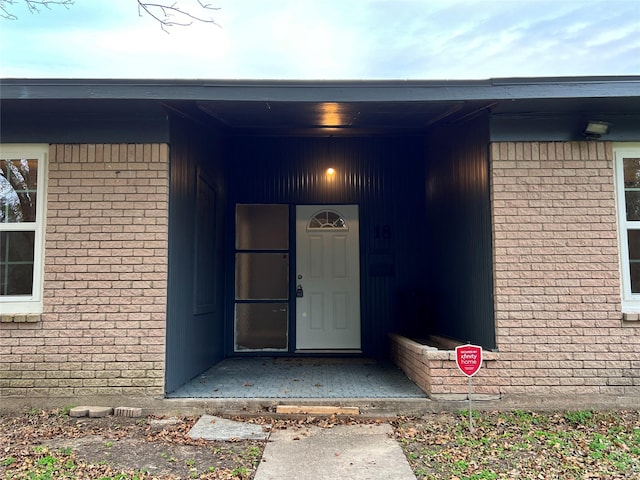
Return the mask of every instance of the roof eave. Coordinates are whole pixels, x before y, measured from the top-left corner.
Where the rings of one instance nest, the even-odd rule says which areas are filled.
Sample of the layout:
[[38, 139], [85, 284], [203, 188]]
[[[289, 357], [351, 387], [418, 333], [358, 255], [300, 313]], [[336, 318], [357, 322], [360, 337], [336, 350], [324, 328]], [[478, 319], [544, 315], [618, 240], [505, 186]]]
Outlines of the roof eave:
[[447, 102], [454, 101], [576, 98], [606, 98], [637, 97], [640, 90], [640, 76], [601, 76], [597, 77], [513, 78], [502, 78], [483, 80], [346, 80], [319, 81], [307, 80], [177, 80], [92, 79], [0, 79], [0, 99], [48, 99], [107, 100], [124, 99], [167, 101], [173, 100], [224, 101], [350, 102]]

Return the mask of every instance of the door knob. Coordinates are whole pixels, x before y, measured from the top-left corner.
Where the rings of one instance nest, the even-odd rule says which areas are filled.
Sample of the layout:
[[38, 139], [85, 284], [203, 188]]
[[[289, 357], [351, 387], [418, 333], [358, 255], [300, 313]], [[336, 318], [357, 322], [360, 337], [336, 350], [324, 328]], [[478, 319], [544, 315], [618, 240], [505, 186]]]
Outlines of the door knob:
[[302, 298], [304, 295], [303, 289], [302, 285], [298, 284], [296, 288], [296, 297], [298, 298]]

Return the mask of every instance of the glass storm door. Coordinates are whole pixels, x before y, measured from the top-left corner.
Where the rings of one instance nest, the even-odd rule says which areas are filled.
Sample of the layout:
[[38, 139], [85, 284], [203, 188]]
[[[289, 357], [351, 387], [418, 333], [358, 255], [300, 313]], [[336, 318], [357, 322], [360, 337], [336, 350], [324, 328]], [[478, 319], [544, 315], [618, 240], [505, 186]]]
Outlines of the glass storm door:
[[234, 324], [234, 351], [239, 352], [264, 351], [288, 351], [289, 279], [289, 205], [237, 204], [236, 209], [235, 281]]
[[359, 222], [357, 205], [320, 206], [296, 206], [296, 350], [312, 350], [361, 349], [359, 242]]

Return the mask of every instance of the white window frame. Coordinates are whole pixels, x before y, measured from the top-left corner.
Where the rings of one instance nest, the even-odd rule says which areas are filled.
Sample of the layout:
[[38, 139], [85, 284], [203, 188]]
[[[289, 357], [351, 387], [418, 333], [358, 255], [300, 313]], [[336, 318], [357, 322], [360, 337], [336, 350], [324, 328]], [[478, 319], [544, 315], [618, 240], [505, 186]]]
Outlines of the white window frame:
[[0, 296], [0, 314], [5, 315], [24, 315], [41, 314], [43, 310], [44, 266], [44, 238], [46, 215], [46, 206], [48, 171], [48, 160], [49, 144], [4, 144], [0, 144], [0, 159], [14, 159], [21, 158], [38, 159], [37, 178], [36, 222], [10, 223], [0, 223], [0, 231], [35, 230], [34, 253], [34, 266], [32, 290], [32, 295]]
[[620, 268], [622, 284], [622, 308], [623, 312], [630, 313], [640, 312], [640, 293], [632, 293], [631, 288], [631, 279], [629, 265], [629, 248], [627, 231], [630, 229], [636, 229], [640, 230], [640, 221], [627, 221], [625, 197], [624, 174], [623, 158], [640, 158], [640, 142], [636, 143], [614, 143], [613, 148], [614, 156], [615, 189], [616, 193], [618, 228], [618, 233], [620, 257]]

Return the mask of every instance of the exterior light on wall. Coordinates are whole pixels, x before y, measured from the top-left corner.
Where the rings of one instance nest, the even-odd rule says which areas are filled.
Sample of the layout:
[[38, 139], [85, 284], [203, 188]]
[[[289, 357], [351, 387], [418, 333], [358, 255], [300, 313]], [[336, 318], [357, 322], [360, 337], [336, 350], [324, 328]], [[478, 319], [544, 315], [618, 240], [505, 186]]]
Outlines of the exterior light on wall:
[[337, 173], [335, 169], [332, 167], [330, 167], [325, 170], [325, 181], [327, 185], [336, 183], [335, 182], [337, 177], [336, 173]]
[[611, 125], [611, 123], [600, 121], [589, 120], [582, 134], [588, 139], [597, 139], [604, 135], [608, 135]]

